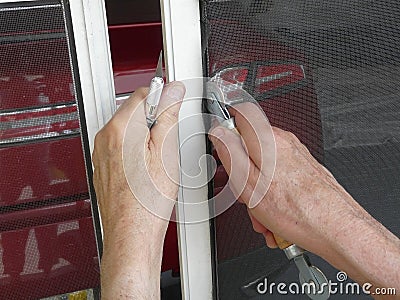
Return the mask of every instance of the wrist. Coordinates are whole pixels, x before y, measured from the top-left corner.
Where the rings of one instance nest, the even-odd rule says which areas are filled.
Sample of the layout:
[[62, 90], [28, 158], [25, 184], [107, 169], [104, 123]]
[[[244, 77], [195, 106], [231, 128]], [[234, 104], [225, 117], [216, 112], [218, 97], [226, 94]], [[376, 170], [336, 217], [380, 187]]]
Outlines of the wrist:
[[101, 263], [101, 279], [102, 299], [159, 299], [160, 278], [160, 274], [162, 254], [162, 245], [157, 245], [153, 247], [145, 243], [136, 243], [129, 248], [127, 247], [117, 249], [115, 248], [105, 248]]
[[[130, 193], [129, 194], [116, 198], [111, 198], [107, 201], [110, 203], [114, 203], [113, 207], [104, 213], [101, 210], [101, 219], [103, 227], [104, 241], [105, 244], [117, 245], [122, 246], [126, 243], [130, 243], [134, 240], [140, 240], [144, 239], [147, 243], [157, 242], [162, 243], [163, 241], [160, 237], [164, 236], [170, 220], [166, 220], [154, 214], [147, 209]], [[107, 212], [112, 211], [112, 214]]]
[[163, 243], [168, 222], [153, 216], [149, 219], [147, 215], [137, 219], [127, 218], [121, 218], [110, 228], [104, 232], [104, 249], [101, 264], [101, 275], [102, 299], [159, 299], [159, 283], [162, 255]]

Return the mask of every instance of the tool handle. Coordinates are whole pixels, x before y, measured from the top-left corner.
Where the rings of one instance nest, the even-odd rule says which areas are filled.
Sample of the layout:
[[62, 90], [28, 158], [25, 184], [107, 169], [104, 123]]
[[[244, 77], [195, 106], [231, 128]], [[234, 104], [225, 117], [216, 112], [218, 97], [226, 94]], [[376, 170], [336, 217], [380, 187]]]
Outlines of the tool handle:
[[276, 242], [279, 248], [283, 250], [284, 249], [292, 245], [294, 244], [290, 242], [288, 241], [287, 241], [279, 236], [275, 234], [273, 234]]
[[237, 128], [235, 123], [234, 118], [230, 118], [221, 122], [221, 125], [229, 129], [237, 135], [240, 136], [240, 134]]
[[240, 136], [240, 134], [236, 127], [232, 129], [230, 130], [239, 136]]
[[154, 77], [151, 81], [150, 84], [149, 93], [146, 100], [147, 104], [150, 105], [154, 106], [159, 104], [160, 99], [164, 84], [164, 82], [163, 78], [158, 77]]

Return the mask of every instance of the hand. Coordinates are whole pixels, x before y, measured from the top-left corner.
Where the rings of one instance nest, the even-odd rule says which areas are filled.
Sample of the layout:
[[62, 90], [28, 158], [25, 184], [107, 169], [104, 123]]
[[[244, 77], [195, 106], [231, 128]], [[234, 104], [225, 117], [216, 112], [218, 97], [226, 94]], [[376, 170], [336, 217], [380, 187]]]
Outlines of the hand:
[[[150, 131], [147, 127], [144, 107], [148, 89], [142, 88], [136, 91], [118, 110], [113, 117], [96, 136], [93, 155], [94, 173], [94, 184], [101, 214], [104, 237], [104, 252], [102, 260], [102, 288], [103, 298], [115, 299], [117, 295], [127, 294], [154, 297], [159, 291], [158, 281], [160, 269], [163, 239], [178, 191], [178, 152], [177, 123], [180, 104], [185, 92], [183, 84], [175, 82], [165, 86], [159, 105], [157, 122]], [[133, 282], [137, 281], [138, 277], [147, 278], [143, 284], [136, 286]], [[146, 204], [152, 204], [159, 210], [155, 211]], [[158, 213], [169, 217], [159, 218]]]
[[[395, 269], [400, 267], [399, 251], [400, 247], [399, 239], [392, 234], [371, 216], [340, 186], [331, 173], [315, 160], [304, 145], [291, 133], [275, 128], [271, 129], [261, 109], [251, 103], [244, 103], [235, 106], [231, 113], [235, 118], [240, 137], [228, 129], [221, 127], [216, 127], [208, 134], [229, 176], [229, 185], [240, 201], [246, 204], [255, 230], [263, 234], [269, 246], [276, 247], [272, 232], [324, 258], [336, 267], [347, 272], [352, 278], [362, 283], [367, 281], [378, 286], [399, 287], [400, 278]], [[276, 150], [276, 165], [274, 169], [274, 144], [272, 134], [275, 138]], [[383, 257], [391, 263], [381, 262]]]
[[[291, 133], [275, 128], [271, 128], [262, 111], [255, 105], [251, 103], [244, 103], [236, 106], [232, 113], [235, 117], [236, 124], [242, 139], [231, 131], [221, 127], [214, 128], [210, 136], [218, 154], [230, 177], [230, 185], [235, 193], [241, 190], [238, 195], [240, 201], [247, 204], [254, 229], [264, 235], [269, 246], [277, 247], [271, 231], [293, 242], [310, 250], [316, 250], [312, 245], [327, 233], [320, 230], [320, 225], [329, 214], [333, 214], [328, 218], [332, 220], [341, 217], [337, 215], [337, 211], [353, 211], [359, 208], [355, 203], [350, 204], [339, 197], [346, 193], [329, 172], [313, 158], [305, 146]], [[231, 174], [231, 161], [240, 162], [244, 165], [248, 164], [249, 174], [247, 179], [241, 171], [236, 174]], [[276, 143], [276, 166], [274, 153]], [[331, 200], [337, 194], [337, 201]]]

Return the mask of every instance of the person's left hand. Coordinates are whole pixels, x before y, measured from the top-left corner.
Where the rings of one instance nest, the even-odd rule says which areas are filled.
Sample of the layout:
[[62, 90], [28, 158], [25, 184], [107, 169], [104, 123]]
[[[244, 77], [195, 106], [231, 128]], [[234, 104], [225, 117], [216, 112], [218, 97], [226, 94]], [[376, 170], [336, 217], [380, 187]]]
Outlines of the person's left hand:
[[[185, 91], [184, 85], [179, 82], [174, 82], [165, 87], [161, 97], [158, 113], [157, 123], [149, 130], [147, 126], [145, 114], [145, 98], [148, 92], [147, 88], [138, 89], [118, 110], [113, 117], [96, 136], [93, 154], [94, 174], [94, 184], [99, 205], [103, 229], [104, 251], [102, 262], [102, 280], [103, 298], [114, 297], [112, 290], [119, 289], [115, 284], [115, 280], [129, 280], [138, 275], [132, 268], [139, 269], [142, 262], [148, 264], [141, 270], [141, 276], [151, 277], [153, 272], [159, 273], [160, 268], [163, 240], [178, 191], [178, 114]], [[121, 277], [121, 272], [128, 276]]]

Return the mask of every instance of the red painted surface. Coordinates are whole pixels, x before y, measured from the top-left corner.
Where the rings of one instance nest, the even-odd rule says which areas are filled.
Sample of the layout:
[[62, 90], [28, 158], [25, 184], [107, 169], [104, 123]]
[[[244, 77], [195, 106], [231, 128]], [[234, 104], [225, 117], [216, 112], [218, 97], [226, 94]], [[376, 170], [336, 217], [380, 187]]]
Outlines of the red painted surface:
[[[2, 259], [0, 263], [1, 274], [0, 279], [0, 294], [3, 299], [35, 299], [97, 286], [99, 273], [97, 251], [94, 243], [87, 243], [94, 240], [93, 223], [91, 217], [83, 217], [84, 213], [77, 208], [72, 220], [66, 221], [54, 219], [58, 212], [63, 217], [62, 207], [49, 207], [52, 211], [52, 223], [37, 225], [30, 224], [30, 218], [21, 222], [27, 222], [28, 227], [2, 232], [0, 238], [2, 253]], [[33, 219], [41, 216], [41, 212], [33, 210], [30, 215]], [[90, 205], [88, 210], [90, 216]]]
[[[74, 101], [74, 94], [72, 82], [72, 76], [70, 70], [68, 49], [65, 38], [40, 41], [24, 42], [0, 45], [0, 57], [8, 58], [0, 64], [0, 110], [8, 110], [25, 108], [40, 107], [44, 105], [66, 103]], [[52, 59], [50, 60], [48, 55], [43, 55], [43, 53], [51, 54]]]
[[55, 199], [63, 202], [80, 199], [87, 197], [88, 191], [81, 141], [79, 135], [78, 137], [27, 144], [4, 148], [0, 148], [0, 161], [2, 176], [0, 183], [0, 208], [6, 209], [6, 206], [19, 206], [25, 203], [32, 203], [49, 199]]
[[129, 93], [142, 86], [148, 86], [154, 74], [159, 54], [162, 49], [162, 32], [161, 23], [157, 22], [155, 23], [137, 24], [119, 25], [109, 26], [109, 33], [113, 66], [115, 86], [117, 94]]
[[161, 272], [172, 270], [175, 274], [179, 273], [179, 253], [178, 248], [177, 231], [177, 227], [175, 222], [170, 222], [167, 230], [164, 245], [163, 251], [162, 268]]

